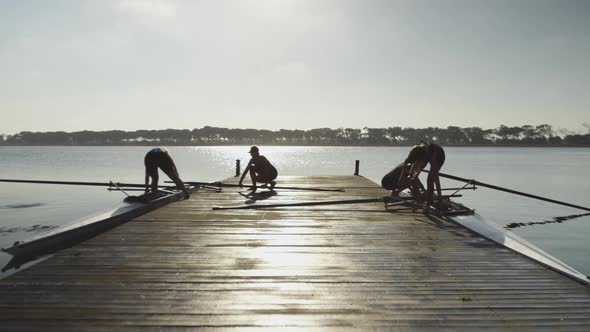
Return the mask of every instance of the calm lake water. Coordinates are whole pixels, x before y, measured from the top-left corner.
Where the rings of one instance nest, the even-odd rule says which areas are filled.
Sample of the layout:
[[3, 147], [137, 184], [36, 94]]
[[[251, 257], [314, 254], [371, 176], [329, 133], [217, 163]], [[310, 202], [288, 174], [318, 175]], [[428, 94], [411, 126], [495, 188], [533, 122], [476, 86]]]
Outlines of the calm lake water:
[[[580, 205], [590, 207], [590, 183], [585, 173], [590, 167], [590, 148], [445, 148], [447, 157], [442, 172]], [[89, 187], [0, 183], [0, 247], [9, 247], [14, 241], [24, 240], [61, 225], [68, 224], [121, 205], [124, 195], [119, 192], [108, 192], [105, 188]], [[60, 180], [67, 181], [123, 182], [142, 183], [144, 179], [143, 158], [149, 147], [0, 147], [0, 178]], [[405, 158], [409, 148], [401, 147], [262, 147], [261, 152], [279, 169], [279, 175], [353, 175], [355, 159], [361, 161], [360, 174], [379, 184], [381, 177]], [[476, 210], [480, 217], [503, 226], [513, 223], [523, 223], [553, 221], [558, 217], [585, 214], [583, 211], [479, 187], [476, 191], [462, 191], [463, 197], [457, 200]], [[516, 228], [510, 231], [524, 238], [585, 274], [590, 274], [590, 250], [587, 238], [590, 233], [590, 216], [584, 216], [563, 221]], [[248, 147], [240, 146], [225, 147], [170, 147], [169, 150], [177, 165], [182, 179], [186, 181], [212, 181], [225, 179], [235, 174], [235, 159], [242, 159], [242, 166], [249, 158]], [[464, 183], [442, 179], [442, 187], [458, 187]], [[4, 266], [11, 256], [0, 252], [0, 266]]]

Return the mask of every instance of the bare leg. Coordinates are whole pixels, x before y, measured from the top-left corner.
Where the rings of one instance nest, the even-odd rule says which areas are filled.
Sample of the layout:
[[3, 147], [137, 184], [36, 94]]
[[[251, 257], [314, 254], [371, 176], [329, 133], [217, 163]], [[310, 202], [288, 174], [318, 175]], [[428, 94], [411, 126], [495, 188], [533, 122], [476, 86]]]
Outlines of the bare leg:
[[431, 164], [431, 168], [428, 175], [427, 181], [426, 204], [424, 211], [427, 215], [429, 212], [429, 206], [433, 204], [434, 189], [435, 181], [437, 184], [437, 191], [440, 199], [441, 195], [439, 175], [440, 166], [437, 167]]
[[257, 188], [257, 181], [256, 183], [257, 176], [255, 171], [252, 167], [250, 170], [250, 175], [252, 183], [253, 184], [251, 188], [252, 192], [256, 192]]
[[183, 192], [186, 200], [187, 199], [191, 196], [190, 195], [183, 182], [180, 178], [178, 174], [178, 172], [175, 168], [170, 171], [166, 173], [175, 184], [178, 190]]
[[152, 193], [156, 193], [158, 190], [159, 175], [158, 174], [156, 170], [156, 173], [152, 175], [151, 191]]
[[185, 199], [187, 199], [191, 196], [190, 195], [185, 186], [185, 185], [182, 180], [178, 177], [175, 177], [171, 179], [173, 180], [173, 181], [176, 185], [177, 189], [183, 192], [185, 196]]
[[428, 205], [432, 204], [434, 192], [434, 186], [435, 176], [433, 175], [434, 173], [431, 169], [427, 179], [427, 184], [426, 199], [427, 205]]
[[440, 181], [440, 176], [439, 178], [438, 173], [437, 171], [437, 176], [435, 182], [436, 187], [439, 200], [442, 199], [442, 195]]
[[422, 204], [423, 202], [423, 194], [424, 188], [422, 184], [418, 178], [416, 178], [413, 182], [412, 180], [412, 185], [410, 186], [410, 190], [413, 196], [418, 204]]
[[268, 184], [270, 184], [270, 188], [269, 188], [271, 191], [274, 190], [274, 186], [277, 185], [275, 181], [271, 179], [271, 177], [264, 173], [258, 173], [251, 169], [250, 171], [250, 175], [253, 183], [253, 191], [257, 190], [256, 189], [256, 184], [259, 183], [263, 183], [263, 187], [268, 187]]

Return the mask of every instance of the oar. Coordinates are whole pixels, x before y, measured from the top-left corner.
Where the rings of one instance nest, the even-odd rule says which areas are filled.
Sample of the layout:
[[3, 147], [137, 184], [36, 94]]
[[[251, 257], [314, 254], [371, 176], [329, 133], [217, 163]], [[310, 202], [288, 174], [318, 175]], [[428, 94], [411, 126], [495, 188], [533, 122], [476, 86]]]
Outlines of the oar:
[[[439, 176], [442, 177], [458, 181], [464, 182], [483, 187], [514, 194], [535, 199], [561, 205], [575, 208], [587, 211], [590, 211], [590, 208], [577, 205], [548, 198], [530, 194], [514, 190], [493, 185], [485, 183], [470, 179], [462, 178], [457, 176], [440, 173], [439, 172]], [[430, 170], [422, 170], [428, 173]]]
[[326, 205], [347, 204], [367, 203], [376, 202], [383, 202], [385, 198], [372, 198], [370, 199], [342, 200], [328, 201], [307, 202], [291, 203], [266, 204], [256, 205], [250, 205], [228, 206], [215, 206], [211, 209], [216, 210], [244, 209], [276, 208], [274, 207], [287, 207], [310, 206]]
[[[303, 187], [293, 187], [275, 186], [274, 189], [297, 190], [318, 191], [341, 192], [346, 191], [342, 188], [325, 188]], [[186, 184], [199, 185], [205, 185], [223, 187], [253, 187], [248, 185], [231, 184], [220, 182], [185, 182]], [[269, 187], [263, 186], [257, 186], [257, 188], [264, 189]], [[170, 182], [169, 180], [165, 182]]]
[[[144, 189], [138, 188], [125, 188], [125, 191], [144, 191]], [[123, 189], [119, 188], [110, 188], [110, 187], [106, 189], [109, 191], [123, 191]]]
[[111, 181], [110, 180], [110, 184], [114, 185], [118, 190], [122, 192], [128, 197], [130, 197], [130, 195], [124, 190], [119, 186]]
[[[0, 182], [19, 183], [45, 184], [64, 185], [92, 186], [103, 186], [107, 187], [112, 186], [113, 182], [84, 182], [62, 181], [58, 181], [36, 180], [10, 179], [0, 179]], [[120, 187], [144, 188], [146, 186], [143, 184], [134, 184], [118, 183], [117, 181], [116, 185]], [[158, 186], [166, 188], [169, 186]]]
[[471, 186], [469, 187], [448, 188], [442, 188], [441, 191], [453, 191], [470, 190], [475, 190], [478, 188], [475, 186]]
[[[264, 204], [254, 205], [220, 206], [214, 206], [212, 210], [249, 209], [272, 208], [281, 207], [289, 207], [310, 206], [329, 205], [352, 204], [365, 203], [380, 202], [389, 203], [393, 201], [402, 202], [410, 202], [415, 199], [411, 197], [400, 197], [384, 196], [384, 197], [364, 199], [343, 200], [321, 201], [290, 203]], [[444, 196], [443, 194], [443, 198], [454, 197], [461, 197], [461, 195], [454, 195]]]
[[[468, 187], [446, 188], [441, 188], [441, 191], [447, 191], [466, 190], [475, 190], [478, 188], [474, 186], [470, 186]], [[383, 187], [367, 186], [359, 186], [357, 187], [342, 187], [342, 189], [378, 189]]]

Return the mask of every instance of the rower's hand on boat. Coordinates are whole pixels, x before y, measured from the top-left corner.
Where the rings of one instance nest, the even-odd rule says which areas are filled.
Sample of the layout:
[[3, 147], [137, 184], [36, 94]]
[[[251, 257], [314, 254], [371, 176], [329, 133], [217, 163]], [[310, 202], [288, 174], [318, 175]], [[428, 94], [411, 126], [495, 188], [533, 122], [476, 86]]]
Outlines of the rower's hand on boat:
[[443, 198], [434, 204], [439, 211], [447, 211], [451, 210], [451, 207], [450, 202], [448, 198]]
[[424, 196], [425, 195], [419, 194], [415, 197], [414, 198], [416, 199], [416, 203], [419, 205], [421, 205], [425, 204], [426, 200]]
[[[400, 178], [398, 185], [399, 188], [405, 188], [409, 187], [411, 179], [412, 178], [406, 177], [402, 178]], [[398, 192], [402, 190], [404, 189], [400, 189]]]

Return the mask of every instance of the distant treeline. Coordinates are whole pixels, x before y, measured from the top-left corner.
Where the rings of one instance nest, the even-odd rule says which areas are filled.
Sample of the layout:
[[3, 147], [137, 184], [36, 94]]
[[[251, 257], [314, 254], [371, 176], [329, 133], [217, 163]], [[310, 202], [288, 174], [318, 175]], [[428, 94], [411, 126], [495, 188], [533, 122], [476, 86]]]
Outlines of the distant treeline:
[[57, 132], [32, 132], [24, 131], [14, 135], [0, 135], [0, 145], [151, 145], [295, 145], [318, 145], [327, 146], [331, 145], [356, 146], [405, 146], [412, 145], [422, 140], [436, 142], [445, 146], [583, 146], [590, 147], [590, 133], [557, 135], [549, 124], [535, 126], [526, 125], [518, 127], [501, 126], [495, 129], [484, 129], [477, 127], [464, 128], [453, 126], [445, 128], [430, 127], [421, 129], [396, 127], [380, 128], [340, 128], [336, 129], [322, 128], [307, 130], [290, 130], [282, 129], [277, 131], [250, 129], [234, 129], [206, 126], [199, 129], [178, 129], [123, 131], [119, 130], [103, 131]]

